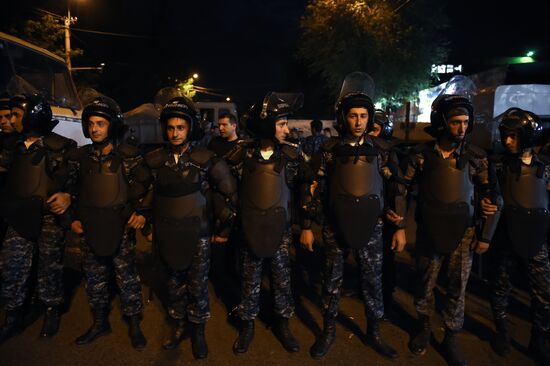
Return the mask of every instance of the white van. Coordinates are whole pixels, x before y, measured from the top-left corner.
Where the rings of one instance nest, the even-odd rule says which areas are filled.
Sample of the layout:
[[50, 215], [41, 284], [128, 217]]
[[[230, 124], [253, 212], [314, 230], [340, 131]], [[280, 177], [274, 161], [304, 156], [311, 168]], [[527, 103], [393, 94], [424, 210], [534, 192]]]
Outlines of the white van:
[[70, 73], [63, 59], [47, 50], [34, 45], [16, 37], [0, 32], [0, 92], [6, 91], [11, 95], [22, 93], [41, 93], [47, 96], [52, 107], [52, 111], [55, 119], [59, 120], [59, 124], [55, 127], [54, 132], [74, 140], [81, 146], [90, 142], [83, 135], [81, 125], [81, 118], [82, 106]]

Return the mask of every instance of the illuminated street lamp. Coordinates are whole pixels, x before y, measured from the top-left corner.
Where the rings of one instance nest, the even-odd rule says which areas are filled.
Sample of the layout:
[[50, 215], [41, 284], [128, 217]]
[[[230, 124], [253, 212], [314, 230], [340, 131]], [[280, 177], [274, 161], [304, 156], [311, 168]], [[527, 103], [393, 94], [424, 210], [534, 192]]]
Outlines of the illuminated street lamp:
[[530, 50], [526, 53], [526, 57], [533, 57], [535, 54], [535, 52], [531, 50]]
[[230, 97], [226, 97], [226, 101], [229, 102], [231, 101], [231, 98]]
[[192, 75], [193, 79], [198, 79], [199, 78], [199, 74], [197, 73], [195, 73]]

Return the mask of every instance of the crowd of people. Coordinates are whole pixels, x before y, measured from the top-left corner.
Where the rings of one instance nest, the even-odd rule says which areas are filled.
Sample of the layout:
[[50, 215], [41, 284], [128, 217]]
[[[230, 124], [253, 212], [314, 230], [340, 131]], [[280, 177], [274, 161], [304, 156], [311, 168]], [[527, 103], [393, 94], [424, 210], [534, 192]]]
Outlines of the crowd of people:
[[[204, 142], [199, 113], [193, 101], [183, 96], [172, 98], [162, 109], [159, 122], [166, 144], [148, 153], [121, 141], [125, 127], [118, 103], [104, 96], [95, 99], [82, 110], [82, 132], [92, 143], [80, 147], [72, 140], [52, 132], [56, 124], [46, 98], [36, 95], [6, 96], [0, 99], [0, 216], [1, 222], [0, 291], [6, 319], [0, 326], [0, 345], [23, 328], [24, 303], [33, 291], [45, 308], [41, 337], [53, 337], [60, 328], [63, 300], [63, 257], [67, 230], [79, 236], [85, 287], [94, 323], [74, 343], [84, 346], [111, 332], [109, 282], [115, 279], [132, 347], [142, 350], [148, 342], [140, 327], [143, 315], [142, 285], [136, 265], [136, 230], [152, 243], [168, 274], [166, 312], [173, 325], [162, 346], [174, 350], [184, 339], [185, 329], [190, 328], [193, 357], [203, 360], [209, 354], [204, 329], [210, 315], [208, 284], [211, 262], [217, 247], [232, 247], [238, 254], [236, 273], [240, 276], [240, 302], [235, 312], [241, 325], [232, 349], [237, 355], [246, 353], [254, 338], [255, 320], [259, 313], [263, 265], [270, 266], [275, 334], [287, 352], [299, 352], [300, 344], [288, 326], [294, 312], [290, 254], [296, 249], [324, 252], [321, 295], [322, 331], [308, 351], [314, 359], [325, 357], [336, 339], [336, 324], [347, 256], [353, 253], [359, 269], [359, 287], [367, 318], [365, 342], [384, 358], [399, 358], [389, 339], [383, 339], [379, 328], [395, 286], [394, 255], [406, 247], [405, 225], [412, 190], [418, 195], [415, 216], [418, 227], [415, 244], [417, 333], [411, 335], [410, 351], [419, 356], [427, 352], [431, 337], [435, 287], [440, 269], [447, 261], [443, 316], [445, 331], [442, 349], [450, 365], [468, 364], [456, 338], [464, 323], [465, 294], [474, 254], [491, 253], [491, 303], [496, 331], [491, 345], [500, 356], [511, 353], [507, 308], [511, 286], [509, 267], [515, 260], [525, 266], [532, 302], [532, 328], [529, 349], [531, 356], [544, 364], [550, 364], [550, 352], [544, 340], [550, 326], [550, 267], [548, 249], [550, 159], [539, 146], [542, 128], [538, 115], [513, 107], [497, 117], [503, 153], [491, 155], [466, 141], [474, 122], [474, 108], [467, 94], [443, 93], [433, 102], [429, 132], [434, 140], [412, 147], [405, 158], [396, 152], [391, 116], [373, 106], [374, 83], [368, 74], [356, 72], [347, 76], [335, 104], [337, 137], [324, 130], [321, 120], [311, 121], [311, 137], [291, 136], [288, 118], [302, 106], [302, 94], [268, 92], [251, 107], [242, 124], [249, 137], [243, 139], [236, 116], [222, 113], [217, 124], [219, 135]], [[231, 271], [225, 261], [213, 262], [218, 271]]]

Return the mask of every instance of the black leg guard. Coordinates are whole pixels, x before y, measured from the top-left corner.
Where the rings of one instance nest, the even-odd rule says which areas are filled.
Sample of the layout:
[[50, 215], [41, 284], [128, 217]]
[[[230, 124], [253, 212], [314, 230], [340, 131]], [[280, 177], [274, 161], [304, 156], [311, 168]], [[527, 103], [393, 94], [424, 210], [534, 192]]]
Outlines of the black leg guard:
[[59, 307], [53, 306], [47, 308], [44, 316], [44, 320], [42, 328], [40, 334], [41, 337], [53, 337], [57, 333], [59, 329], [60, 319], [60, 314]]
[[369, 345], [377, 352], [383, 356], [392, 359], [396, 359], [398, 356], [398, 352], [382, 340], [379, 328], [380, 324], [380, 319], [367, 319], [367, 329], [366, 340]]
[[457, 341], [457, 332], [446, 329], [444, 339], [442, 345], [443, 351], [450, 366], [467, 366], [467, 363], [463, 353], [458, 346]]
[[491, 345], [494, 351], [499, 355], [504, 357], [508, 355], [511, 351], [510, 337], [506, 320], [497, 320], [495, 322], [496, 328], [496, 332], [491, 341]]
[[241, 320], [241, 329], [238, 337], [235, 342], [233, 346], [233, 352], [238, 355], [238, 354], [242, 354], [247, 352], [250, 344], [252, 342], [254, 335], [254, 320]]
[[550, 365], [550, 351], [545, 344], [545, 336], [544, 332], [533, 328], [531, 332], [531, 337], [529, 345], [529, 351], [532, 357], [536, 360], [543, 365], [548, 366]]
[[177, 321], [177, 323], [172, 329], [170, 334], [164, 341], [162, 346], [165, 350], [169, 350], [174, 349], [181, 343], [185, 336], [185, 320], [181, 319]]
[[429, 317], [425, 316], [420, 316], [418, 321], [419, 327], [419, 331], [411, 341], [409, 347], [412, 353], [419, 355], [425, 354], [429, 345], [431, 336], [431, 326]]
[[129, 317], [128, 318], [128, 324], [129, 328], [128, 333], [132, 345], [134, 349], [141, 350], [146, 346], [147, 342], [145, 337], [140, 327], [140, 321], [141, 323], [140, 315], [134, 315]]
[[13, 336], [19, 333], [22, 329], [22, 318], [21, 309], [17, 309], [13, 310], [6, 310], [5, 320], [4, 324], [0, 328], [0, 344], [1, 344], [8, 339]]
[[274, 328], [274, 333], [279, 340], [282, 344], [286, 351], [291, 353], [299, 351], [299, 346], [298, 342], [289, 329], [288, 320], [287, 318], [279, 317], [276, 324]]
[[324, 321], [324, 325], [323, 332], [310, 349], [310, 355], [314, 358], [322, 358], [327, 354], [335, 340], [336, 334], [336, 319], [333, 317], [325, 317]]
[[111, 328], [108, 319], [108, 309], [100, 309], [92, 311], [94, 317], [92, 326], [87, 330], [87, 332], [77, 338], [74, 342], [78, 345], [83, 345], [88, 344], [92, 342], [99, 337], [111, 333]]
[[200, 323], [198, 324], [193, 324], [191, 339], [192, 347], [192, 352], [195, 359], [197, 360], [206, 358], [208, 354], [208, 348], [207, 343], [205, 337], [205, 323]]

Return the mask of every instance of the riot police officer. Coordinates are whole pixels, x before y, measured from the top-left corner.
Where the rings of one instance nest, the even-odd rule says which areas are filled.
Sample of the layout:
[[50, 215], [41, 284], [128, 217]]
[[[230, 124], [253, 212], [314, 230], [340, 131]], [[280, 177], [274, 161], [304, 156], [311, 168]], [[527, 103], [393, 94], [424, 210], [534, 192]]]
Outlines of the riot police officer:
[[[326, 261], [322, 301], [324, 320], [323, 332], [310, 349], [311, 357], [321, 358], [328, 352], [336, 337], [336, 320], [342, 288], [344, 259], [343, 252], [349, 249], [354, 253], [360, 268], [361, 289], [364, 300], [367, 319], [367, 342], [379, 353], [388, 358], [397, 358], [397, 352], [382, 340], [379, 329], [380, 322], [384, 314], [382, 295], [382, 259], [383, 253], [382, 232], [384, 208], [384, 179], [391, 179], [392, 174], [387, 165], [387, 154], [375, 146], [372, 139], [367, 133], [374, 123], [374, 106], [371, 98], [374, 92], [374, 82], [370, 76], [361, 72], [353, 72], [346, 77], [336, 104], [337, 125], [341, 137], [331, 139], [322, 146], [319, 152], [312, 160], [313, 169], [319, 189], [314, 193], [318, 197], [323, 197], [325, 220], [323, 227]], [[392, 242], [392, 249], [401, 251], [406, 243], [402, 217], [405, 212], [400, 212], [399, 230], [397, 230]], [[300, 239], [302, 243], [312, 252], [313, 234], [309, 231], [305, 231]], [[311, 198], [308, 202], [315, 203], [321, 198]], [[403, 198], [403, 188], [398, 200]], [[308, 210], [315, 210], [308, 206]]]
[[123, 131], [123, 122], [120, 108], [112, 99], [102, 96], [96, 98], [84, 108], [82, 115], [82, 127], [84, 135], [92, 140], [92, 143], [73, 150], [70, 155], [70, 182], [75, 205], [72, 226], [74, 232], [83, 236], [82, 244], [83, 256], [82, 262], [88, 299], [93, 315], [93, 323], [89, 330], [76, 339], [76, 344], [83, 345], [92, 342], [98, 337], [109, 333], [111, 329], [108, 319], [109, 309], [109, 282], [111, 265], [113, 266], [120, 295], [122, 311], [129, 324], [129, 335], [133, 348], [140, 349], [146, 346], [146, 340], [140, 328], [141, 317], [143, 306], [140, 280], [136, 267], [135, 248], [136, 244], [135, 230], [143, 228], [146, 220], [140, 212], [140, 200], [146, 193], [151, 181], [150, 171], [143, 162], [143, 159], [135, 147], [118, 143]]
[[[473, 129], [473, 108], [468, 95], [468, 84], [460, 78], [448, 82], [447, 87], [432, 103], [431, 124], [427, 131], [435, 137], [435, 141], [415, 147], [408, 161], [405, 179], [410, 182], [418, 182], [419, 195], [416, 213], [416, 220], [418, 224], [416, 246], [416, 266], [418, 281], [418, 288], [415, 297], [415, 305], [419, 318], [419, 333], [415, 335], [410, 344], [411, 352], [421, 355], [425, 353], [429, 344], [431, 332], [430, 319], [434, 309], [434, 297], [433, 292], [443, 260], [448, 260], [448, 282], [446, 290], [447, 303], [443, 313], [445, 328], [445, 337], [443, 343], [443, 351], [451, 365], [465, 365], [466, 361], [457, 343], [456, 334], [461, 330], [464, 319], [464, 306], [466, 285], [470, 274], [474, 249], [479, 255], [488, 249], [495, 227], [495, 217], [486, 221], [480, 238], [476, 240], [474, 223], [475, 215], [474, 189], [478, 190], [480, 197], [489, 197], [493, 194], [488, 174], [488, 162], [484, 151], [465, 142], [464, 138]], [[459, 90], [461, 94], [450, 94], [449, 90]], [[452, 85], [464, 86], [458, 89]]]
[[[550, 265], [548, 257], [547, 234], [550, 222], [549, 218], [550, 160], [547, 156], [535, 154], [533, 149], [542, 133], [542, 127], [539, 117], [531, 112], [516, 108], [510, 108], [497, 118], [501, 140], [505, 153], [491, 160], [503, 202], [502, 213], [492, 246], [491, 257], [492, 261], [491, 272], [492, 281], [491, 304], [497, 332], [492, 342], [493, 347], [499, 355], [504, 356], [510, 353], [511, 348], [507, 322], [508, 318], [507, 310], [508, 300], [511, 288], [510, 281], [510, 267], [515, 262], [520, 262], [525, 268], [531, 293], [532, 323], [531, 339], [529, 345], [529, 353], [542, 364], [550, 365], [550, 350], [545, 346], [544, 335], [550, 328]], [[484, 198], [487, 204], [490, 199]]]
[[199, 113], [192, 101], [184, 97], [177, 97], [167, 102], [160, 115], [160, 123], [163, 134], [169, 145], [148, 153], [144, 159], [152, 171], [155, 179], [153, 205], [153, 236], [156, 247], [169, 272], [168, 287], [169, 298], [168, 315], [177, 323], [163, 345], [164, 349], [174, 349], [183, 339], [186, 318], [192, 325], [192, 351], [196, 359], [207, 358], [208, 349], [204, 334], [205, 323], [210, 318], [208, 291], [208, 274], [210, 266], [210, 237], [212, 223], [209, 219], [213, 216], [207, 204], [207, 198], [216, 195], [222, 196], [217, 202], [223, 202], [223, 207], [218, 207], [217, 217], [220, 224], [218, 233], [212, 237], [215, 243], [226, 243], [231, 227], [237, 202], [236, 181], [225, 162], [209, 150], [190, 144], [200, 137]]
[[[246, 128], [255, 139], [241, 141], [226, 157], [228, 163], [239, 167], [241, 171], [239, 193], [240, 225], [242, 230], [241, 267], [242, 278], [241, 291], [241, 300], [237, 310], [242, 325], [233, 347], [234, 354], [246, 353], [254, 335], [254, 320], [259, 312], [259, 308], [262, 267], [266, 259], [270, 262], [274, 307], [277, 319], [274, 329], [275, 334], [288, 352], [298, 352], [299, 344], [290, 331], [287, 320], [295, 313], [291, 291], [289, 250], [292, 243], [292, 237], [290, 229], [291, 191], [300, 184], [306, 171], [306, 166], [296, 147], [284, 142], [289, 132], [287, 117], [302, 106], [303, 97], [301, 94], [287, 94], [271, 92], [252, 107], [248, 114]], [[309, 223], [304, 220], [303, 227], [308, 227]]]
[[22, 316], [21, 309], [28, 292], [28, 282], [35, 253], [38, 253], [38, 297], [47, 307], [40, 335], [44, 337], [51, 337], [57, 333], [60, 320], [60, 306], [63, 302], [62, 271], [62, 261], [64, 249], [64, 229], [61, 225], [61, 218], [72, 201], [65, 185], [67, 177], [66, 152], [77, 144], [74, 141], [51, 132], [57, 123], [52, 117], [52, 110], [46, 99], [37, 95], [19, 95], [10, 99], [12, 123], [16, 118], [20, 120], [24, 137], [16, 143], [14, 154], [2, 192], [0, 202], [0, 211], [8, 223], [2, 251], [2, 297], [6, 302], [6, 321], [0, 329], [0, 343], [20, 330]]

